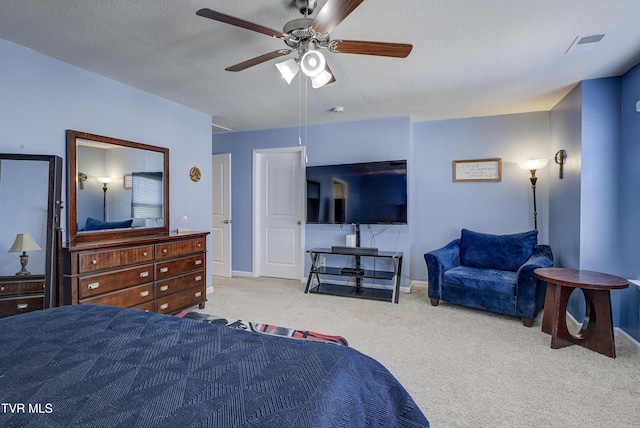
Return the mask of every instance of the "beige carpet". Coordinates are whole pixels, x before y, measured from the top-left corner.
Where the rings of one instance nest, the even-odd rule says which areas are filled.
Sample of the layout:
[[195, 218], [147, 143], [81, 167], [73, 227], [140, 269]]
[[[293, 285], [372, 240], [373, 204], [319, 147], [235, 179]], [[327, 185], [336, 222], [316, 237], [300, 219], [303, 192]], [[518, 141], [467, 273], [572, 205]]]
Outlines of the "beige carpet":
[[554, 350], [550, 349], [550, 336], [541, 332], [541, 314], [532, 328], [525, 328], [518, 319], [443, 303], [436, 307], [430, 305], [424, 288], [414, 288], [411, 294], [401, 294], [399, 304], [304, 293], [304, 284], [298, 281], [263, 278], [214, 278], [214, 293], [208, 295], [207, 307], [201, 312], [250, 321], [261, 322], [343, 336], [352, 347], [372, 357], [387, 367], [406, 388], [434, 427], [640, 427], [640, 352], [621, 339], [617, 341], [617, 358], [613, 359], [578, 346]]

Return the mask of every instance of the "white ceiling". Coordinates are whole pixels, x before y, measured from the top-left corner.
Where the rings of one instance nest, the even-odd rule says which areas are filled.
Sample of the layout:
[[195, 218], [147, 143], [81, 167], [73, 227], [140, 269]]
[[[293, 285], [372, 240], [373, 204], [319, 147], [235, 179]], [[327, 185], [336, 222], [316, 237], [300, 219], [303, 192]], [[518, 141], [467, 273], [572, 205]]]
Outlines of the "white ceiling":
[[[208, 8], [280, 31], [287, 21], [301, 17], [292, 0], [64, 0], [45, 2], [39, 0], [4, 0], [0, 11], [0, 37], [52, 57], [105, 76], [211, 115], [214, 123], [235, 131], [297, 126], [305, 121], [309, 124], [403, 116], [412, 116], [419, 121], [549, 110], [580, 80], [621, 75], [640, 60], [640, 0], [366, 0], [332, 32], [331, 38], [406, 43], [415, 45], [408, 58], [402, 59], [323, 52], [338, 81], [319, 89], [299, 87], [297, 78], [289, 87], [279, 76], [273, 60], [239, 72], [226, 72], [226, 67], [287, 46], [281, 40], [195, 15], [200, 8]], [[577, 37], [605, 33], [601, 42], [588, 52], [564, 54]], [[344, 106], [346, 112], [339, 114], [329, 112], [333, 106]], [[319, 9], [327, 0], [319, 0]]]

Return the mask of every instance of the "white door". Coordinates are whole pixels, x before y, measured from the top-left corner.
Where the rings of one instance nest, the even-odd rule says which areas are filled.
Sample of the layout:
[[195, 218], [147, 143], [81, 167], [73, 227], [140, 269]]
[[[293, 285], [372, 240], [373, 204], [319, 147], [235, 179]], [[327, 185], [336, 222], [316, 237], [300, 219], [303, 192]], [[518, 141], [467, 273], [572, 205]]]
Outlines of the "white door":
[[284, 149], [258, 150], [254, 151], [254, 275], [294, 279], [302, 279], [303, 273], [305, 176], [304, 163], [304, 146]]
[[212, 246], [211, 250], [212, 262], [212, 274], [218, 276], [227, 277], [231, 277], [231, 161], [231, 154], [220, 154], [212, 156], [212, 192], [213, 196], [212, 215]]

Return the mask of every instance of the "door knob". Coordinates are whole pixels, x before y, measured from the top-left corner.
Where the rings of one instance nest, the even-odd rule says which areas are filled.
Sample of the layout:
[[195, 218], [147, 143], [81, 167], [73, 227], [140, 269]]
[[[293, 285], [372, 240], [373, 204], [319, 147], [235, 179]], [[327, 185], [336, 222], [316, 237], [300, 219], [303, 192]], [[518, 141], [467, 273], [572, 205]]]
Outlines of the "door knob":
[[297, 225], [301, 225], [302, 223], [299, 219], [297, 222]]
[[224, 222], [222, 223], [227, 224], [231, 224], [231, 220], [224, 220]]

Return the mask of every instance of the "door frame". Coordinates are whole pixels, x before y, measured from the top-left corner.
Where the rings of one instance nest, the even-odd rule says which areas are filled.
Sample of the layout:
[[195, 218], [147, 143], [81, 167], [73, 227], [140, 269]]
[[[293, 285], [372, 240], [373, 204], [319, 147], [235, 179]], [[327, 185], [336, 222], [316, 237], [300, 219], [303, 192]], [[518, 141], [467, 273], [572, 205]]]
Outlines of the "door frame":
[[263, 167], [262, 156], [272, 154], [276, 154], [297, 153], [300, 158], [301, 177], [302, 183], [299, 187], [300, 191], [297, 197], [297, 201], [298, 207], [301, 213], [300, 238], [300, 265], [298, 268], [298, 275], [301, 281], [307, 280], [304, 276], [304, 268], [306, 209], [305, 197], [306, 195], [306, 167], [306, 153], [305, 146], [290, 147], [265, 149], [257, 149], [253, 150], [252, 204], [252, 265], [253, 277], [257, 277], [261, 276], [261, 270], [259, 261], [262, 255], [262, 248], [260, 240], [260, 231], [262, 227], [260, 213], [264, 203], [264, 198], [259, 191], [259, 182]]

